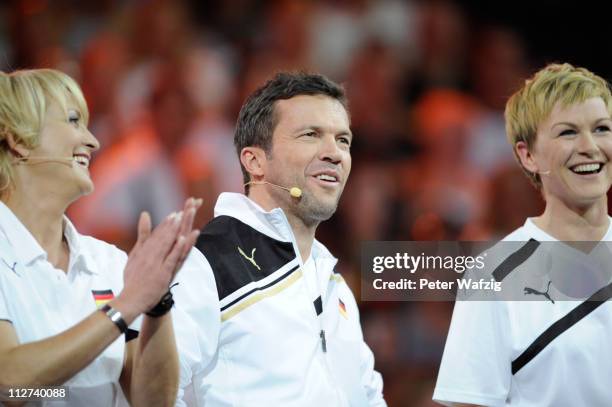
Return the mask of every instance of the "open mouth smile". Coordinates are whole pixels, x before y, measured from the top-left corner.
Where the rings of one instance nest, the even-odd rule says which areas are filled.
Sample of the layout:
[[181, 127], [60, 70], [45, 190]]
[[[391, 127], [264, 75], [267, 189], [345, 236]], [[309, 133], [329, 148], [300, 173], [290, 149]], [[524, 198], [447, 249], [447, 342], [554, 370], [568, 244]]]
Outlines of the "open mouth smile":
[[333, 170], [326, 170], [321, 172], [313, 174], [312, 177], [316, 179], [319, 185], [326, 186], [336, 186], [340, 185], [340, 176], [338, 172]]
[[74, 161], [79, 165], [84, 167], [87, 168], [89, 167], [90, 160], [89, 156], [88, 156], [84, 154], [74, 154], [73, 157]]
[[569, 169], [574, 173], [578, 175], [586, 175], [597, 174], [601, 172], [605, 164], [603, 163], [589, 163], [587, 164], [578, 164], [570, 167]]

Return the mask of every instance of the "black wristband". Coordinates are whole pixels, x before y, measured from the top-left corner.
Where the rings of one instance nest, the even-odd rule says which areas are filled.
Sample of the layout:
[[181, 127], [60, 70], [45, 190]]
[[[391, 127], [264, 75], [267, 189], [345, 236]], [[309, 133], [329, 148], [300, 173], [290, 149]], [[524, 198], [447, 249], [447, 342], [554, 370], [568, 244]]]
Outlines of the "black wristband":
[[115, 324], [122, 334], [126, 333], [128, 329], [128, 325], [123, 318], [121, 312], [113, 308], [109, 304], [105, 304], [100, 310]]
[[164, 294], [158, 303], [150, 310], [145, 315], [156, 318], [160, 317], [164, 315], [171, 310], [174, 304], [173, 296], [170, 290], [175, 286], [179, 284], [177, 282], [169, 287], [168, 291]]

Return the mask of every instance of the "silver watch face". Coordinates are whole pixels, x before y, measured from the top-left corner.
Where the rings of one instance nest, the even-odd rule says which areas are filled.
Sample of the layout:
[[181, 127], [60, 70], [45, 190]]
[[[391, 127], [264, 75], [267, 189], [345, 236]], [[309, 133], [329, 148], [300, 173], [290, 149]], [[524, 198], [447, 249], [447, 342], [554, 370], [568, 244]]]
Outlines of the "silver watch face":
[[101, 309], [109, 318], [119, 329], [123, 333], [128, 329], [127, 324], [123, 319], [122, 315], [120, 311], [113, 308], [107, 304]]
[[112, 308], [107, 312], [107, 314], [111, 320], [112, 321], [115, 323], [122, 319], [122, 317], [121, 312]]

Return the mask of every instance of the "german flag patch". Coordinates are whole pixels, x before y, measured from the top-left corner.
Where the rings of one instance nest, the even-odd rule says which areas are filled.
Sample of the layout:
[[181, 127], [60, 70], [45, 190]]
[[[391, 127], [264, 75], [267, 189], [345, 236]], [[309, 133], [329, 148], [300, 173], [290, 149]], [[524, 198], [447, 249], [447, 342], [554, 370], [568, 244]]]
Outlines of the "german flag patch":
[[346, 309], [346, 307], [344, 303], [340, 298], [339, 300], [339, 310], [342, 316], [346, 319], [348, 319], [348, 315]]
[[114, 298], [114, 294], [113, 294], [112, 290], [108, 289], [109, 290], [92, 290], [92, 294], [97, 308], [99, 309]]

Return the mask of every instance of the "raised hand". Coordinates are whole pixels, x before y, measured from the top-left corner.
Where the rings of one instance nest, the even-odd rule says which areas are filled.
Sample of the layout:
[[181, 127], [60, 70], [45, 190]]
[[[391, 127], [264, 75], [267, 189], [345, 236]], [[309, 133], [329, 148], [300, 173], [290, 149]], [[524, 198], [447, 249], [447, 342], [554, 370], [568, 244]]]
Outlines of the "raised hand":
[[199, 231], [193, 229], [193, 221], [197, 210], [201, 205], [203, 201], [190, 198], [186, 202], [182, 212], [171, 214], [158, 226], [152, 232], [150, 216], [145, 212], [141, 214], [138, 226], [138, 239], [130, 253], [124, 272], [124, 288], [119, 297], [112, 303], [120, 307], [126, 318], [132, 319], [155, 306], [168, 289], [169, 284], [180, 267], [198, 237]]

